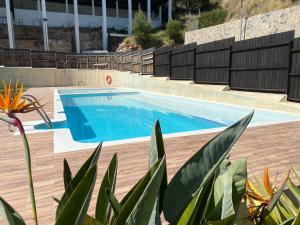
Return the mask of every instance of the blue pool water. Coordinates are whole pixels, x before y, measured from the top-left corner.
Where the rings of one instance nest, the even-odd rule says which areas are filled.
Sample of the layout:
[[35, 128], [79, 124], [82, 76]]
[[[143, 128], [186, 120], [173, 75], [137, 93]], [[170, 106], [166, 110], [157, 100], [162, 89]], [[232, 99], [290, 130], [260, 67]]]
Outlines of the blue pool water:
[[[159, 119], [162, 129], [163, 134], [167, 134], [215, 128], [221, 128], [229, 125], [242, 118], [253, 110], [248, 108], [209, 102], [206, 101], [167, 96], [134, 91], [126, 91], [119, 89], [97, 89], [73, 90], [60, 90], [59, 93], [64, 112], [57, 113], [65, 113], [67, 120], [55, 123], [55, 128], [69, 128], [72, 135], [73, 140], [84, 143], [97, 143], [101, 141], [110, 141], [150, 136], [152, 131], [153, 124]], [[255, 110], [255, 114], [251, 124], [256, 125], [270, 123], [286, 122], [300, 119], [299, 115], [285, 113], [261, 110]]]
[[164, 134], [197, 130], [221, 127], [225, 125], [213, 121], [181, 113], [171, 111], [167, 111], [162, 108], [159, 108], [146, 103], [138, 103], [130, 97], [137, 94], [126, 93], [128, 94], [92, 94], [62, 95], [61, 98], [67, 119], [67, 123], [73, 138], [76, 141], [90, 143], [142, 137], [151, 135], [151, 132], [154, 122], [159, 119]]

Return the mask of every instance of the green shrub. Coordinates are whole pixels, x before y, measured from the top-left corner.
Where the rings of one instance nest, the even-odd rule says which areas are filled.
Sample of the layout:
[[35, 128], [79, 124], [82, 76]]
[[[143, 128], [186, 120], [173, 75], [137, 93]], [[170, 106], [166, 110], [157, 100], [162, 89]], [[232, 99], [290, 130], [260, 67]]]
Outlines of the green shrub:
[[152, 39], [152, 34], [154, 33], [154, 29], [152, 25], [148, 20], [142, 11], [140, 11], [135, 14], [135, 15], [133, 23], [133, 30], [134, 38], [137, 44], [141, 45], [143, 48], [147, 48]]
[[181, 25], [179, 21], [177, 20], [169, 20], [167, 24], [166, 25], [166, 33], [170, 40], [174, 42], [174, 44], [178, 45], [183, 43], [183, 30]]
[[210, 10], [212, 11], [202, 13], [200, 17], [199, 18], [199, 28], [203, 28], [212, 26], [220, 24], [225, 22], [226, 16], [227, 16], [227, 12], [225, 10], [221, 9], [213, 9], [215, 10]]

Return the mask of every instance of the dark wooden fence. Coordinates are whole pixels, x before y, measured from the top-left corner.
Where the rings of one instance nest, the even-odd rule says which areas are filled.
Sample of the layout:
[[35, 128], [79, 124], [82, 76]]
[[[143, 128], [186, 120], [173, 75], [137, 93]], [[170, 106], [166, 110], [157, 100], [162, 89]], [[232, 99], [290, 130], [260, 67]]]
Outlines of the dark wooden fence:
[[166, 46], [154, 50], [154, 76], [159, 77], [165, 77], [165, 76], [169, 77], [170, 75], [171, 57], [171, 53], [173, 49], [173, 46]]
[[234, 38], [226, 39], [209, 43], [199, 45], [196, 47], [195, 58], [195, 77], [194, 79], [195, 83], [214, 84], [229, 84], [230, 66], [230, 51], [235, 39]]
[[132, 71], [132, 57], [131, 53], [133, 52], [128, 52], [124, 54], [123, 57], [123, 67], [122, 67], [124, 71]]
[[171, 68], [170, 79], [179, 80], [194, 80], [194, 75], [195, 57], [195, 51], [196, 43], [192, 43], [190, 44], [181, 46], [173, 49], [171, 53]]
[[139, 50], [137, 51], [132, 52], [132, 72], [139, 73], [141, 72], [141, 65], [142, 57], [141, 59], [142, 55], [142, 51]]
[[18, 66], [27, 67], [31, 67], [32, 65], [31, 52], [28, 50], [18, 49], [14, 49], [13, 51], [5, 49], [3, 51], [3, 63], [5, 67], [20, 67]]
[[22, 67], [45, 68], [52, 68], [65, 69], [69, 68], [80, 69], [113, 69], [123, 71], [127, 71], [144, 74], [153, 74], [153, 56], [154, 48], [136, 51], [133, 52], [117, 53], [110, 52], [106, 54], [81, 54], [69, 53], [49, 52], [33, 51], [25, 49], [4, 49], [0, 48], [0, 66], [11, 67]]
[[154, 48], [150, 48], [142, 52], [141, 59], [141, 73], [146, 75], [153, 74], [153, 58]]
[[288, 99], [289, 101], [293, 101], [300, 102], [300, 38], [298, 38], [294, 40], [292, 48], [290, 58], [291, 56], [290, 70], [288, 86]]
[[229, 85], [231, 89], [239, 90], [258, 91], [268, 92], [287, 93], [290, 55], [291, 42], [294, 37], [294, 31], [292, 31], [246, 40], [234, 43], [231, 53], [231, 68], [230, 81]]

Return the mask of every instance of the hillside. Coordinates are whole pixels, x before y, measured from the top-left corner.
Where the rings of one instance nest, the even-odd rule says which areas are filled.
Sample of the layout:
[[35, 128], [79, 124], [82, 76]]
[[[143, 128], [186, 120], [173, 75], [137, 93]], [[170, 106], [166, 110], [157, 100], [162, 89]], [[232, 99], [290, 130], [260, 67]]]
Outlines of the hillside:
[[[259, 14], [265, 13], [271, 11], [285, 8], [293, 6], [300, 5], [300, 0], [243, 0], [244, 16], [244, 17], [248, 17]], [[228, 12], [228, 16], [226, 20], [228, 21], [234, 19], [239, 18], [240, 14], [240, 0], [215, 0], [215, 2], [219, 2], [219, 5]]]

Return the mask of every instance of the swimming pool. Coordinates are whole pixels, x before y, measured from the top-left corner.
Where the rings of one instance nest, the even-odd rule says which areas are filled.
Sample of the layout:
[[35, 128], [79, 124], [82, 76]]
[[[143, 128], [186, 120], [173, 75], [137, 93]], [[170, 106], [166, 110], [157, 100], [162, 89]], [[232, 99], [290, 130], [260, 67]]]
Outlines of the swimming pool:
[[[105, 146], [149, 140], [154, 122], [159, 118], [163, 133], [165, 138], [199, 134], [213, 132], [219, 132], [251, 112], [254, 108], [243, 107], [191, 98], [171, 96], [125, 88], [117, 88], [75, 89], [54, 89], [54, 118], [53, 122], [54, 128], [54, 152], [56, 153], [87, 149], [96, 147], [99, 142], [103, 141]], [[269, 110], [254, 109], [255, 113], [253, 118], [249, 126], [255, 126], [294, 121], [300, 121], [300, 115]], [[49, 132], [47, 126], [41, 121], [32, 121], [26, 123], [25, 130], [29, 133]]]
[[[60, 128], [64, 127], [69, 129], [74, 141], [84, 143], [98, 143], [101, 141], [107, 142], [111, 141], [136, 138], [150, 136], [154, 122], [159, 119], [162, 129], [163, 134], [183, 133], [197, 131], [202, 131], [214, 129], [223, 128], [231, 124], [240, 119], [252, 111], [251, 108], [240, 107], [229, 105], [179, 97], [169, 96], [127, 89], [111, 88], [104, 88], [102, 89], [79, 89], [59, 90], [58, 93], [62, 106], [66, 121], [62, 124], [57, 122], [56, 126]], [[256, 125], [291, 121], [300, 119], [298, 115], [264, 110], [255, 110], [255, 114], [251, 124]]]
[[226, 126], [220, 123], [203, 118], [187, 114], [174, 110], [155, 105], [142, 100], [146, 97], [144, 93], [129, 93], [113, 93], [89, 94], [61, 95], [61, 99], [67, 119], [67, 123], [73, 138], [76, 141], [87, 143], [98, 143], [101, 141], [110, 141], [149, 136], [151, 133], [152, 127], [156, 120], [160, 120], [163, 134], [201, 130]]

